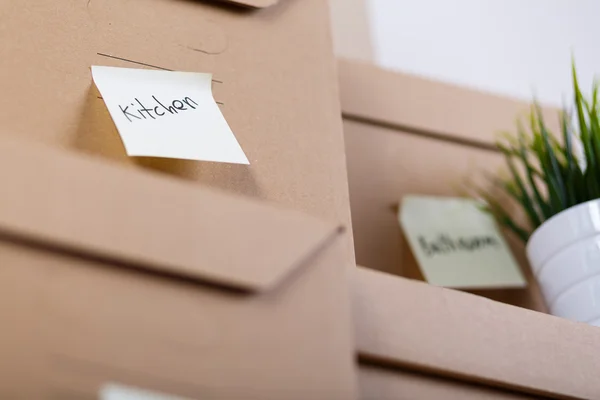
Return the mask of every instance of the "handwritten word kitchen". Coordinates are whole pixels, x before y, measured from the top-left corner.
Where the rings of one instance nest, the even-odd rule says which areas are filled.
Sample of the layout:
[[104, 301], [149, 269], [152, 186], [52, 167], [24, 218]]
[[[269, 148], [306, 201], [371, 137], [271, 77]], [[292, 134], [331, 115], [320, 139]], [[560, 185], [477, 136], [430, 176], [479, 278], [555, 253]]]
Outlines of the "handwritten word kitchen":
[[189, 97], [187, 96], [180, 100], [177, 99], [170, 101], [159, 100], [156, 96], [152, 95], [152, 100], [141, 100], [136, 97], [129, 105], [118, 105], [121, 111], [128, 121], [133, 123], [137, 121], [152, 119], [155, 120], [159, 118], [177, 114], [183, 112], [196, 109], [198, 103]]

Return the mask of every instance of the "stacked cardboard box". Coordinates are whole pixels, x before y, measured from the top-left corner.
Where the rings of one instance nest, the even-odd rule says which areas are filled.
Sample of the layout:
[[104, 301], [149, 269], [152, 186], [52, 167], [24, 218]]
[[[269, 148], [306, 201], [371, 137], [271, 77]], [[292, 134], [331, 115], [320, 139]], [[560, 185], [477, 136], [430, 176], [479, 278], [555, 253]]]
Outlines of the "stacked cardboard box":
[[[0, 204], [0, 252], [3, 338], [0, 342], [1, 398], [94, 398], [104, 383], [112, 382], [199, 399], [352, 399], [356, 388], [347, 274], [354, 262], [341, 120], [327, 3], [323, 0], [286, 1], [262, 0], [216, 1], [120, 0], [55, 3], [42, 0], [28, 0], [1, 4], [0, 67], [0, 146], [3, 188]], [[92, 83], [90, 65], [206, 72], [214, 73], [214, 96], [251, 163], [247, 166], [158, 159], [128, 159], [105, 106]]]
[[595, 378], [600, 358], [595, 348], [600, 344], [600, 334], [597, 328], [561, 319], [541, 313], [511, 306], [475, 295], [442, 288], [368, 269], [358, 268], [355, 274], [353, 297], [353, 309], [356, 345], [360, 362], [360, 399], [468, 399], [483, 398], [500, 399], [549, 398], [600, 399], [600, 386]]
[[[512, 100], [380, 69], [371, 65], [341, 60], [339, 64], [340, 83], [343, 113], [356, 252], [358, 264], [394, 274], [422, 280], [422, 275], [401, 232], [396, 214], [402, 196], [410, 194], [452, 196], [464, 195], [465, 187], [474, 182], [483, 187], [487, 184], [485, 172], [496, 174], [504, 163], [503, 156], [493, 147], [499, 131], [513, 131], [516, 117], [528, 112], [528, 104]], [[523, 245], [511, 235], [507, 236], [529, 282], [528, 290], [489, 290], [475, 292], [497, 300], [535, 310], [547, 311], [540, 292], [526, 264]], [[556, 111], [548, 108], [544, 110], [548, 121], [558, 123]]]
[[[168, 0], [86, 1], [57, 4], [41, 0], [1, 4], [0, 67], [0, 178], [4, 187], [0, 199], [0, 320], [4, 331], [0, 340], [0, 398], [97, 398], [104, 384], [113, 383], [197, 399], [346, 399], [526, 398], [532, 396], [600, 399], [595, 373], [600, 365], [600, 336], [594, 328], [395, 276], [354, 266], [344, 146], [326, 0], [234, 0], [227, 2]], [[92, 64], [211, 72], [215, 74], [214, 94], [251, 163], [249, 167], [183, 161], [127, 158], [105, 107], [94, 89], [89, 68]], [[347, 99], [368, 98], [369, 89], [391, 90], [396, 80], [380, 80], [362, 65], [350, 81], [367, 86], [348, 92], [348, 70], [341, 66], [348, 155], [354, 157], [362, 145], [368, 169], [386, 149], [391, 155], [380, 164], [394, 166], [396, 151], [430, 152], [418, 136], [403, 144], [382, 131], [396, 123], [380, 113], [404, 114], [402, 132], [418, 126], [413, 101], [395, 104], [384, 101], [356, 103], [362, 114], [353, 109]], [[393, 207], [402, 191], [388, 191], [400, 174], [363, 173], [350, 158], [350, 179], [365, 174], [377, 206]], [[360, 202], [353, 202], [359, 261], [369, 261], [365, 252]], [[436, 133], [465, 120], [465, 114], [438, 120], [422, 113], [423, 120], [437, 121]], [[442, 169], [465, 168], [461, 156], [452, 156], [448, 165], [438, 157]], [[385, 238], [382, 249], [401, 265], [405, 261]], [[432, 173], [413, 165], [415, 188]], [[357, 125], [370, 118], [370, 139], [362, 140]], [[453, 138], [474, 145], [467, 150], [486, 148], [477, 138]], [[486, 152], [474, 158], [484, 164], [491, 152]], [[386, 257], [373, 268], [388, 269]], [[449, 103], [458, 108], [464, 100], [452, 98]], [[399, 85], [400, 92], [420, 91]], [[379, 209], [370, 219], [380, 223]]]
[[[522, 245], [513, 240], [513, 248], [530, 283], [527, 290], [479, 291], [474, 295], [424, 284], [415, 261], [402, 237], [396, 215], [398, 203], [404, 194], [459, 195], [460, 183], [484, 170], [496, 172], [503, 159], [493, 148], [494, 132], [513, 129], [515, 116], [527, 110], [526, 104], [349, 61], [340, 61], [339, 71], [353, 223], [357, 262], [370, 268], [357, 268], [352, 299], [356, 346], [360, 362], [359, 380], [361, 399], [447, 399], [600, 398], [600, 389], [590, 371], [600, 366], [600, 358], [594, 347], [600, 344], [600, 333], [597, 329], [529, 310], [545, 311], [545, 306], [524, 259]], [[546, 109], [546, 120], [553, 121], [555, 110]], [[491, 301], [483, 296], [509, 304]]]

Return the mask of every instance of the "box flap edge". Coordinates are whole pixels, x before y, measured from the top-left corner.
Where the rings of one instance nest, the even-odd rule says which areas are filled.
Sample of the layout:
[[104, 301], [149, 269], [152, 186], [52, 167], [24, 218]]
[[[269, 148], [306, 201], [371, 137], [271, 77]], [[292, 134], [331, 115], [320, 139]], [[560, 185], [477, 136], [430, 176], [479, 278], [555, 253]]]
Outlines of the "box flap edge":
[[126, 265], [187, 279], [210, 283], [246, 291], [258, 291], [270, 288], [302, 264], [303, 260], [323, 247], [339, 232], [339, 227], [298, 212], [280, 209], [275, 206], [140, 171], [124, 168], [31, 142], [0, 136], [0, 178], [4, 183], [4, 194], [0, 198], [0, 229], [3, 233], [26, 239], [27, 243], [38, 243], [101, 259], [116, 260]]

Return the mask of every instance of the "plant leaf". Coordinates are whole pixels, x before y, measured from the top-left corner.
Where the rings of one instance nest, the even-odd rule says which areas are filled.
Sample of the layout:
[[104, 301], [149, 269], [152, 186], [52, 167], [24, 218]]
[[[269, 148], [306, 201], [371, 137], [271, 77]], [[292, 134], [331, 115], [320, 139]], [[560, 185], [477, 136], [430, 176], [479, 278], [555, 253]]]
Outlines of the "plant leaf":
[[509, 229], [523, 241], [526, 242], [530, 234], [527, 229], [519, 225], [513, 220], [502, 206], [498, 203], [493, 200], [486, 192], [481, 189], [477, 187], [473, 187], [473, 189], [487, 203], [487, 211], [495, 217], [499, 224], [505, 226]]
[[543, 220], [539, 215], [529, 194], [524, 185], [520, 175], [516, 169], [514, 162], [510, 154], [505, 154], [505, 158], [511, 174], [515, 187], [510, 187], [510, 191], [517, 201], [522, 205], [526, 212], [530, 221], [533, 226], [539, 226]]
[[519, 151], [519, 158], [525, 169], [525, 170], [529, 185], [531, 188], [537, 205], [537, 209], [541, 214], [541, 222], [551, 216], [551, 210], [549, 206], [543, 198], [539, 190], [535, 180], [536, 175], [541, 176], [533, 167], [528, 160], [526, 141], [526, 136], [522, 125], [519, 120], [517, 124]]
[[555, 186], [555, 191], [561, 206], [563, 210], [567, 208], [567, 201], [564, 182], [559, 163], [553, 148], [550, 143], [549, 134], [544, 123], [541, 108], [537, 105], [536, 105], [539, 127], [543, 143], [550, 166], [551, 167], [552, 175], [548, 175], [549, 181], [551, 183]]

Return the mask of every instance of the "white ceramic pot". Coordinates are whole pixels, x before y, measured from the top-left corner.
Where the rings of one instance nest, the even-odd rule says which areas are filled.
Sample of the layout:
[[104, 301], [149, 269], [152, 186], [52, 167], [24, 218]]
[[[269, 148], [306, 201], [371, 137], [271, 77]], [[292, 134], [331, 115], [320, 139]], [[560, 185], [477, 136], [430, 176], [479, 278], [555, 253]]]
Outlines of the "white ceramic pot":
[[527, 255], [551, 313], [556, 316], [600, 326], [600, 200], [594, 200], [573, 207], [558, 214], [542, 224], [532, 235], [527, 244]]

